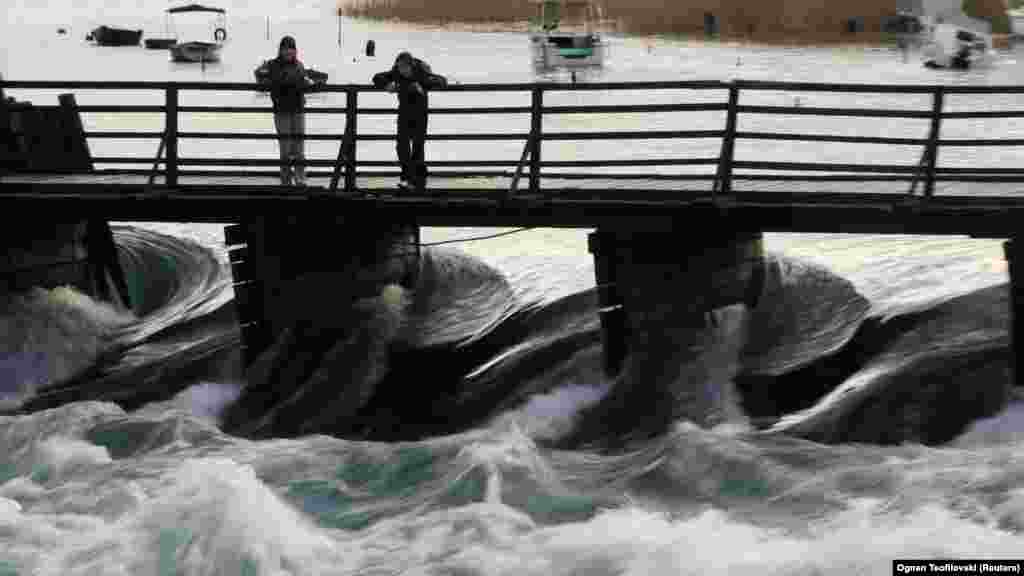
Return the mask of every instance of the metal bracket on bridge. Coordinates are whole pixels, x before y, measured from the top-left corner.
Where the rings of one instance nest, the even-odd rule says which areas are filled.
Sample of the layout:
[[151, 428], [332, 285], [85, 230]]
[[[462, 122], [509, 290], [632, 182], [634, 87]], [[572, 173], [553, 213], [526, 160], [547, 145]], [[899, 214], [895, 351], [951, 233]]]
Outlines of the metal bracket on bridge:
[[501, 199], [508, 200], [515, 196], [518, 190], [518, 184], [527, 162], [532, 156], [532, 150], [534, 146], [534, 137], [531, 135], [526, 141], [525, 145], [508, 191]]

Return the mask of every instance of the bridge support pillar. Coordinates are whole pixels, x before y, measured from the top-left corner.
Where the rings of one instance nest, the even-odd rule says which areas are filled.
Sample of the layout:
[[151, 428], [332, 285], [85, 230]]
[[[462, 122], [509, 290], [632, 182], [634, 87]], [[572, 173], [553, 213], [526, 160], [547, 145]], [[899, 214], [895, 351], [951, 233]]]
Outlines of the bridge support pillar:
[[696, 363], [704, 351], [707, 323], [712, 310], [738, 303], [752, 304], [760, 293], [763, 276], [762, 233], [727, 230], [710, 236], [705, 232], [686, 231], [644, 232], [602, 229], [590, 235], [590, 251], [594, 254], [607, 369], [612, 373], [620, 371], [622, 380], [608, 400], [608, 408], [638, 411], [653, 425], [662, 425], [682, 416], [704, 426], [731, 402], [722, 401], [727, 391], [711, 390], [720, 383], [709, 381]]
[[21, 293], [36, 287], [48, 289], [67, 286], [98, 300], [114, 303], [126, 309], [131, 308], [127, 285], [120, 264], [110, 227], [105, 220], [83, 220], [55, 221], [19, 218], [15, 221], [8, 219], [0, 229], [0, 246], [4, 247], [6, 254], [0, 261], [0, 291], [8, 294]]
[[388, 284], [397, 284], [409, 289], [415, 285], [419, 271], [418, 228], [415, 224], [348, 220], [340, 215], [311, 218], [260, 217], [226, 228], [226, 238], [232, 263], [239, 322], [242, 326], [246, 363], [250, 363], [277, 338], [284, 329], [299, 322], [326, 326], [337, 316], [331, 312], [343, 309], [358, 299], [375, 296]]
[[1007, 261], [1010, 280], [1011, 359], [1013, 372], [1014, 386], [1024, 388], [1024, 364], [1021, 359], [1024, 355], [1024, 239], [1014, 238], [1004, 243], [1004, 253]]

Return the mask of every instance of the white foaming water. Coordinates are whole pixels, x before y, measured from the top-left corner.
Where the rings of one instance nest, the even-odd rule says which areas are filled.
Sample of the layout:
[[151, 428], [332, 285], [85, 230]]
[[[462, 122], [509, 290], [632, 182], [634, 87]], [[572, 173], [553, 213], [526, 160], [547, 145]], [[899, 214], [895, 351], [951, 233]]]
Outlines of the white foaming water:
[[[442, 467], [481, 467], [486, 478], [477, 498], [460, 506], [414, 510], [386, 517], [362, 530], [343, 531], [321, 526], [281, 495], [292, 483], [310, 477], [329, 478], [338, 465], [338, 453], [357, 447], [338, 440], [317, 438], [262, 445], [242, 442], [192, 447], [171, 460], [166, 453], [142, 454], [127, 462], [111, 461], [105, 449], [66, 435], [68, 430], [83, 428], [83, 409], [65, 408], [50, 414], [0, 421], [0, 425], [37, 426], [62, 432], [36, 439], [36, 458], [59, 471], [40, 486], [20, 475], [0, 487], [0, 561], [30, 574], [177, 574], [200, 576], [227, 574], [383, 574], [400, 572], [496, 575], [659, 574], [884, 574], [894, 557], [1013, 557], [1023, 547], [1024, 491], [1007, 483], [1021, 472], [1019, 465], [989, 449], [989, 455], [970, 459], [952, 450], [917, 450], [905, 466], [884, 466], [881, 474], [895, 475], [887, 490], [919, 495], [900, 505], [886, 498], [842, 498], [845, 508], [837, 513], [811, 513], [798, 529], [785, 529], [739, 517], [744, 511], [714, 509], [688, 515], [630, 505], [593, 513], [581, 520], [550, 524], [533, 519], [526, 510], [557, 493], [558, 478], [544, 454], [527, 438], [515, 430], [470, 443]], [[726, 466], [748, 460], [754, 471], [768, 455], [755, 438], [722, 440], [714, 434], [686, 426], [677, 439], [696, 448], [675, 451], [695, 461], [677, 460], [671, 469], [692, 477], [678, 480], [700, 484], [708, 456]], [[929, 497], [936, 485], [954, 496], [963, 480], [971, 483], [966, 491], [994, 496], [988, 514], [965, 516], [943, 500]], [[802, 488], [822, 495], [857, 490], [849, 469], [842, 461], [816, 470], [823, 483]], [[90, 417], [108, 421], [122, 418], [116, 412], [94, 404]], [[827, 461], [850, 449], [817, 447]], [[745, 469], [737, 466], [732, 473], [714, 472], [725, 480]], [[773, 514], [785, 516], [796, 513], [780, 506]], [[286, 466], [280, 458], [292, 458], [301, 465]], [[860, 447], [867, 454], [885, 450]], [[380, 444], [374, 451], [395, 450]]]
[[109, 344], [109, 337], [115, 329], [126, 325], [134, 320], [134, 316], [94, 300], [68, 287], [61, 287], [50, 290], [37, 288], [25, 294], [12, 297], [0, 310], [0, 405], [13, 403], [42, 386], [69, 378], [91, 365]]
[[45, 482], [62, 478], [75, 472], [111, 462], [111, 457], [106, 448], [73, 438], [52, 437], [37, 445], [35, 453], [34, 470], [33, 476]]

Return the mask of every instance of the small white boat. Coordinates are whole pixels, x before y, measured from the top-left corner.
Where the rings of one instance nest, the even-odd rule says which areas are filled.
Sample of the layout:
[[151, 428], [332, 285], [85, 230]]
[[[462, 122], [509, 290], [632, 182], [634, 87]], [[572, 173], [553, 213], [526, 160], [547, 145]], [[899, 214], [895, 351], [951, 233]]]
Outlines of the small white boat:
[[929, 39], [922, 53], [924, 66], [931, 68], [960, 69], [971, 69], [988, 67], [994, 63], [997, 55], [993, 47], [992, 35], [964, 28], [948, 23], [939, 23], [932, 28]]
[[196, 63], [219, 62], [221, 49], [227, 38], [226, 23], [226, 11], [222, 8], [205, 6], [197, 4], [182, 6], [168, 9], [167, 14], [200, 13], [211, 13], [219, 15], [213, 29], [213, 41], [197, 40], [180, 41], [168, 47], [174, 62], [191, 62]]
[[[538, 21], [539, 29], [530, 33], [530, 43], [534, 66], [536, 72], [546, 72], [560, 70], [594, 69], [603, 67], [607, 52], [607, 44], [597, 32], [591, 30], [594, 6], [589, 0], [541, 0], [536, 2], [540, 8]], [[558, 31], [562, 8], [571, 9], [583, 9], [584, 32]]]

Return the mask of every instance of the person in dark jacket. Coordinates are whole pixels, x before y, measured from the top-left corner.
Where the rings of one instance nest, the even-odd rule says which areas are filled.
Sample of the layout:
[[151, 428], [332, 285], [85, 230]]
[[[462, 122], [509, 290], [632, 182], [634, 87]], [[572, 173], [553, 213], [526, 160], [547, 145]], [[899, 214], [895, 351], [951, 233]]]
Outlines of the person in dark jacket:
[[300, 186], [305, 185], [304, 146], [305, 120], [304, 116], [305, 94], [313, 86], [301, 61], [298, 60], [295, 39], [290, 36], [284, 36], [280, 42], [278, 57], [264, 62], [254, 73], [257, 81], [269, 88], [273, 105], [275, 126], [279, 139], [281, 163], [281, 183], [287, 186], [293, 183]]
[[428, 90], [447, 87], [447, 80], [442, 76], [432, 73], [430, 66], [421, 60], [415, 58], [408, 52], [403, 52], [398, 55], [392, 68], [388, 71], [375, 74], [372, 81], [375, 86], [396, 93], [399, 100], [396, 150], [402, 171], [399, 187], [406, 188], [413, 185], [416, 189], [422, 189], [425, 185], [427, 172], [424, 160], [424, 147], [427, 128], [428, 108]]

